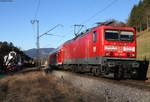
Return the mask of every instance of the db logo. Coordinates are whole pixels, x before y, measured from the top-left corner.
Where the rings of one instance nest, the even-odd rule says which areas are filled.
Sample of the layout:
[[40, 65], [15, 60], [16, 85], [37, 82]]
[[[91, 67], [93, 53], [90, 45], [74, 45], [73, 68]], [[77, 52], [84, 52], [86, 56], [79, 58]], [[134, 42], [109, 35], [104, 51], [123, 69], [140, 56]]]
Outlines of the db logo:
[[119, 47], [117, 48], [118, 52], [118, 53], [122, 53], [123, 51], [123, 47]]

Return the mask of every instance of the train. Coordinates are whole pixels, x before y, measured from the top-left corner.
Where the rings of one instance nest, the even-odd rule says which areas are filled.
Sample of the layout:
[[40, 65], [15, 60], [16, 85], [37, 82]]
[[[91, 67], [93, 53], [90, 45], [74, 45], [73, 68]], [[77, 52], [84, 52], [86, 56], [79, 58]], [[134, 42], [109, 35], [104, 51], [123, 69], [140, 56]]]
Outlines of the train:
[[10, 51], [5, 55], [1, 56], [1, 62], [0, 69], [0, 73], [7, 74], [21, 70], [24, 68], [29, 67], [34, 67], [35, 65], [34, 61], [32, 60], [34, 59], [32, 59], [26, 55], [24, 55], [16, 51], [12, 50]]
[[86, 30], [86, 31], [82, 32], [69, 41], [67, 41], [48, 55], [48, 64], [51, 69], [55, 69], [66, 70], [75, 72], [80, 73], [90, 73], [95, 76], [105, 76], [112, 75], [114, 79], [138, 79], [143, 80], [147, 79], [146, 76], [148, 68], [149, 62], [145, 60], [146, 61], [142, 61], [136, 60], [137, 53], [136, 38], [136, 32], [135, 28], [129, 27], [121, 27], [106, 25], [101, 25]]
[[22, 60], [21, 55], [14, 51], [10, 51], [8, 54], [3, 57], [3, 66], [1, 66], [2, 68], [1, 67], [0, 72], [10, 72], [14, 71], [19, 70], [21, 69], [23, 65], [23, 61]]

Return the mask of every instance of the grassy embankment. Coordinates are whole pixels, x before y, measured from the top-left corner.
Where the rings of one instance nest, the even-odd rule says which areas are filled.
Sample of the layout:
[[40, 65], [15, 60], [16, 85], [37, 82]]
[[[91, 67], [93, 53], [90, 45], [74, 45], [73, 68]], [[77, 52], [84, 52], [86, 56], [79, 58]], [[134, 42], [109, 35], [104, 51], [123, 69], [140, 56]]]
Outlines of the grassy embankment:
[[66, 82], [61, 78], [60, 79], [50, 74], [46, 75], [44, 73], [40, 72], [28, 72], [30, 73], [22, 74], [18, 74], [4, 78], [0, 79], [0, 102], [84, 102], [86, 101], [82, 99], [87, 99], [83, 96], [85, 96], [85, 93], [81, 92], [74, 87], [70, 83]]
[[150, 60], [150, 29], [148, 32], [147, 30], [142, 32], [141, 32], [137, 34], [138, 38], [137, 36], [137, 58], [140, 59], [145, 59]]
[[[142, 32], [141, 32], [137, 34], [137, 59], [144, 60], [145, 59], [150, 61], [150, 29], [148, 32], [147, 30]], [[148, 71], [147, 76], [149, 79], [150, 81], [150, 64], [149, 67]]]

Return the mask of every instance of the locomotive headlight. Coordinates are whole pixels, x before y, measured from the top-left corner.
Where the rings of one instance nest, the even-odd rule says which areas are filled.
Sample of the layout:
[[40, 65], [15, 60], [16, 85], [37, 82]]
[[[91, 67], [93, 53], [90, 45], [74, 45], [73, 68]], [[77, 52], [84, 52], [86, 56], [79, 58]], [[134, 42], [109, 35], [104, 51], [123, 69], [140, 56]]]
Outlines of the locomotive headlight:
[[117, 50], [117, 47], [115, 46], [106, 46], [105, 45], [104, 50], [113, 50], [111, 51]]
[[123, 50], [126, 51], [135, 51], [135, 47], [123, 47]]
[[105, 52], [105, 55], [108, 56], [109, 56], [109, 52]]
[[135, 53], [130, 54], [132, 55], [133, 58], [135, 55]]

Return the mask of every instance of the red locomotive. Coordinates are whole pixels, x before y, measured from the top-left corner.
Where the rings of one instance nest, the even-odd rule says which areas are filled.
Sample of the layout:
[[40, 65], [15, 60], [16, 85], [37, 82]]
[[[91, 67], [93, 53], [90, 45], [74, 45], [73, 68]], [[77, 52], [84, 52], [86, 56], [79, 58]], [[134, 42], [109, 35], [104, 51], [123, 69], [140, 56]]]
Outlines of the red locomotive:
[[70, 70], [76, 72], [91, 72], [92, 74], [97, 76], [102, 75], [114, 74], [114, 78], [117, 79], [125, 78], [144, 79], [146, 78], [146, 74], [148, 66], [148, 63], [145, 61], [136, 61], [136, 32], [134, 28], [128, 27], [124, 27], [104, 26], [98, 26], [93, 28], [86, 30], [88, 31], [83, 32], [71, 40], [70, 40], [66, 42], [55, 51], [50, 54], [48, 60], [50, 66], [55, 66], [60, 69]]

